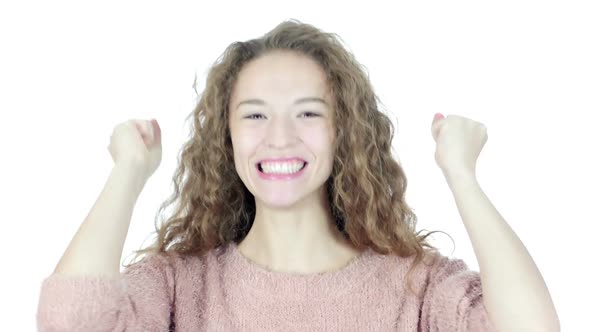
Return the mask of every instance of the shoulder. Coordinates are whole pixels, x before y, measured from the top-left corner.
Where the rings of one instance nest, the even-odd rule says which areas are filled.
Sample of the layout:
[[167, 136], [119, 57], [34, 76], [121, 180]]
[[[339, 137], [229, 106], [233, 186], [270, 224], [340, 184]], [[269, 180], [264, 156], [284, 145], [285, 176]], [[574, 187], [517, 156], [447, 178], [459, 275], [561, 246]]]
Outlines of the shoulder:
[[135, 261], [125, 267], [122, 272], [122, 275], [125, 280], [142, 280], [158, 278], [159, 279], [163, 278], [169, 280], [173, 280], [175, 276], [177, 267], [180, 259], [179, 255], [174, 253], [161, 253], [163, 252], [155, 253], [151, 252], [145, 254]]
[[481, 297], [482, 289], [480, 273], [470, 268], [463, 259], [462, 259], [437, 254], [430, 257], [430, 263], [424, 267], [423, 282], [426, 292], [426, 296], [432, 298], [440, 298], [440, 303], [454, 303], [466, 298], [474, 301]]
[[452, 277], [456, 277], [467, 276], [471, 277], [478, 276], [479, 272], [472, 270], [463, 259], [446, 256], [439, 253], [430, 257], [430, 262], [426, 269], [430, 278], [434, 281], [440, 281]]
[[415, 255], [404, 257], [393, 255], [388, 255], [387, 262], [387, 271], [396, 271], [395, 276], [400, 280], [407, 276], [411, 280], [414, 285], [424, 288], [438, 284], [446, 283], [455, 284], [479, 278], [479, 273], [470, 269], [464, 260], [457, 258], [446, 256], [436, 250], [435, 252], [427, 252], [423, 258], [414, 266]]
[[207, 251], [201, 254], [182, 254], [174, 251], [153, 253], [146, 253], [142, 258], [125, 269], [125, 273], [137, 273], [149, 271], [156, 272], [170, 273], [174, 275], [191, 274], [197, 274], [205, 272], [205, 270], [211, 268], [219, 263], [224, 257], [228, 247], [225, 245]]
[[[427, 277], [442, 277], [446, 275], [469, 271], [474, 272], [469, 269], [469, 267], [463, 259], [443, 255], [443, 254], [438, 251], [426, 253], [422, 259], [418, 264], [416, 268], [417, 272]], [[397, 259], [405, 269], [410, 269], [413, 263], [415, 256], [411, 256], [409, 257], [397, 257]]]

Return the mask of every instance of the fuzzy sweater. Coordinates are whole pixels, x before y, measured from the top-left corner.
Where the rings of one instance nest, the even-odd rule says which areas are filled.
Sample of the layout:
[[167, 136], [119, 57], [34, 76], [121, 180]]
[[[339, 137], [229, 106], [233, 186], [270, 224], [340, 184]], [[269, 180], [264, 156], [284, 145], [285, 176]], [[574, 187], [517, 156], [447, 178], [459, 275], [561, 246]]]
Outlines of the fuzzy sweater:
[[162, 255], [152, 255], [124, 270], [118, 278], [79, 276], [67, 276], [53, 273], [42, 281], [36, 318], [39, 331], [124, 331], [128, 332], [175, 331], [430, 331], [494, 331], [483, 304], [480, 274], [468, 269], [463, 260], [449, 258], [438, 254], [432, 264], [420, 264], [413, 275], [412, 284], [421, 292], [418, 298], [404, 288], [404, 276], [410, 267], [412, 258], [403, 258], [393, 255], [381, 255], [369, 249], [339, 270], [315, 274], [296, 274], [269, 270], [242, 256], [235, 242], [210, 250], [204, 257], [172, 255], [167, 258]]

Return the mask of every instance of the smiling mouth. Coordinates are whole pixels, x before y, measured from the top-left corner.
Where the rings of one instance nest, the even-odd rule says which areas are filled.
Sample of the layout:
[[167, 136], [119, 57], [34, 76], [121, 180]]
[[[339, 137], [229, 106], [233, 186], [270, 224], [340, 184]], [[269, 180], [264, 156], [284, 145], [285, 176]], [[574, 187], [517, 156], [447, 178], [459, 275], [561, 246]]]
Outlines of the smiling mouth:
[[[261, 163], [257, 163], [256, 166], [257, 168], [260, 172], [264, 173], [264, 172], [261, 166]], [[303, 165], [299, 171], [303, 170], [308, 164], [308, 162], [303, 162]]]

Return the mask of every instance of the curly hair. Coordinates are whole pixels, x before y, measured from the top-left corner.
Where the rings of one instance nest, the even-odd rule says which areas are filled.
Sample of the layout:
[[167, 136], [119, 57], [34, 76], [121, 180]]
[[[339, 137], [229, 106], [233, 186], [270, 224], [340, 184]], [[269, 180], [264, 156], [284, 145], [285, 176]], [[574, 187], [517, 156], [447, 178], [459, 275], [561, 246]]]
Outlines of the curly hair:
[[[332, 172], [326, 183], [331, 211], [339, 231], [358, 249], [371, 248], [381, 254], [393, 254], [403, 257], [415, 256], [409, 274], [429, 253], [439, 251], [425, 240], [433, 231], [423, 235], [415, 231], [416, 216], [404, 199], [408, 180], [392, 151], [394, 128], [390, 118], [378, 109], [382, 104], [374, 92], [365, 69], [346, 48], [337, 34], [324, 32], [313, 26], [293, 19], [282, 22], [260, 38], [230, 44], [210, 69], [204, 90], [195, 108], [187, 118], [192, 120], [190, 138], [182, 147], [179, 164], [173, 176], [174, 192], [159, 208], [155, 223], [157, 238], [149, 247], [135, 251], [135, 257], [148, 253], [191, 255], [201, 255], [212, 249], [232, 241], [238, 242], [244, 238], [252, 226], [255, 214], [254, 198], [238, 176], [234, 163], [228, 121], [230, 95], [241, 68], [250, 61], [272, 50], [288, 50], [311, 57], [325, 70], [330, 91], [335, 99], [335, 154]], [[162, 218], [161, 227], [157, 218], [171, 204], [174, 208], [170, 218]], [[406, 274], [406, 286], [410, 279]]]

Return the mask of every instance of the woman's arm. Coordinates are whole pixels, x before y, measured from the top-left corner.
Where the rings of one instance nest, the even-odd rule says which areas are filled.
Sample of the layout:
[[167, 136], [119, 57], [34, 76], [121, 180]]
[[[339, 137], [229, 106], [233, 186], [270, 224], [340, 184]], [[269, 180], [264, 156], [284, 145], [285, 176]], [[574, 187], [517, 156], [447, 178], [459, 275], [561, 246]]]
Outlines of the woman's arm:
[[89, 275], [117, 277], [120, 275], [120, 262], [124, 244], [129, 228], [134, 206], [146, 181], [145, 176], [130, 165], [123, 164], [114, 166], [106, 183], [96, 202], [74, 236], [53, 272], [65, 275]]
[[560, 323], [548, 289], [537, 267], [525, 247], [485, 194], [477, 181], [475, 174], [466, 172], [445, 175], [452, 192], [459, 212], [469, 236], [480, 267], [484, 304], [491, 320], [499, 332], [518, 331], [553, 332], [560, 331]]

